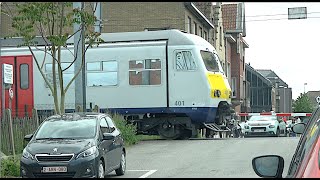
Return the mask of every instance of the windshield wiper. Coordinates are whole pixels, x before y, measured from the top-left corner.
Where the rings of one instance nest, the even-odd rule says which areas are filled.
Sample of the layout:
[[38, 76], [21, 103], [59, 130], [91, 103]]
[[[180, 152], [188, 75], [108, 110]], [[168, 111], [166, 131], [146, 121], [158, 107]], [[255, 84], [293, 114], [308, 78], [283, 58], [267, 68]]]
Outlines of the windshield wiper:
[[36, 140], [76, 140], [73, 138], [54, 138], [51, 137], [47, 138], [36, 138]]

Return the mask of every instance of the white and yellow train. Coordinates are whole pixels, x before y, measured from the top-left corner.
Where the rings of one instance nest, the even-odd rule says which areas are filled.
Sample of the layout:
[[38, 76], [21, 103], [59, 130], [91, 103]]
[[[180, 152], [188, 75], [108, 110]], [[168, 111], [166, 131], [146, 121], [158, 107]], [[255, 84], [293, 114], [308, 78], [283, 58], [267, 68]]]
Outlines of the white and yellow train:
[[[100, 36], [105, 42], [97, 47], [91, 48], [86, 52], [86, 82], [87, 110], [91, 102], [99, 106], [101, 111], [106, 110], [122, 114], [129, 121], [138, 125], [138, 133], [157, 133], [168, 139], [196, 136], [197, 130], [204, 127], [204, 123], [224, 124], [226, 116], [230, 115], [231, 90], [220, 63], [219, 58], [213, 46], [201, 37], [176, 30], [163, 30], [159, 31], [126, 32], [122, 33], [104, 33]], [[30, 66], [32, 72], [29, 76], [33, 77], [33, 89], [34, 107], [39, 110], [47, 110], [53, 103], [52, 97], [36, 66]], [[8, 57], [31, 56], [29, 50], [25, 48], [2, 48], [1, 57]], [[66, 111], [74, 109], [71, 105], [75, 103], [74, 85], [69, 89], [65, 101], [68, 109]], [[64, 50], [62, 55], [63, 59], [62, 66], [68, 66], [73, 59], [70, 51]], [[72, 68], [64, 72], [65, 83], [69, 82], [74, 73]], [[50, 76], [50, 70], [52, 66], [49, 62], [45, 64], [48, 78]], [[43, 57], [43, 52], [35, 51], [36, 56]]]

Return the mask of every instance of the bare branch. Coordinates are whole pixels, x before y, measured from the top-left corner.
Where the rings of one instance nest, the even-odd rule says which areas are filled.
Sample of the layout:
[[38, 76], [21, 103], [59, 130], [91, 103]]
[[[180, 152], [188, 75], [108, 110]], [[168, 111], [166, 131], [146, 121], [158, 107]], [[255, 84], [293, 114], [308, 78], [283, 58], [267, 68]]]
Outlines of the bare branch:
[[47, 10], [46, 14], [47, 12], [48, 25], [48, 29], [50, 36], [52, 33], [51, 32], [50, 23], [49, 12]]
[[[64, 91], [66, 93], [68, 89], [72, 83], [81, 71], [84, 64], [84, 58], [85, 60], [84, 55], [85, 55], [84, 53], [86, 50], [82, 52], [82, 60], [81, 65], [78, 71], [77, 72], [67, 85]], [[77, 43], [77, 47], [79, 48], [79, 45], [80, 41], [83, 37], [82, 38], [82, 34], [81, 32], [80, 37]], [[77, 54], [79, 53], [76, 53], [76, 58], [74, 60], [66, 69], [70, 67], [75, 62], [77, 58]], [[81, 24], [81, 29], [84, 28], [83, 24], [82, 26]], [[82, 44], [81, 47], [82, 49]]]
[[[41, 70], [43, 68], [46, 58], [47, 53], [45, 53], [44, 56], [43, 61], [41, 66]], [[45, 50], [43, 51], [47, 52], [47, 46], [45, 46]]]
[[[41, 35], [44, 40], [46, 43], [46, 45], [49, 45], [49, 42], [48, 42], [46, 37], [44, 35], [43, 31], [42, 32], [41, 30]], [[40, 24], [40, 28], [43, 30], [44, 30], [44, 26], [43, 28], [41, 21]]]
[[[60, 86], [60, 94], [63, 95], [64, 93], [63, 88], [64, 90], [63, 85], [63, 72], [61, 66], [58, 69], [59, 74]], [[59, 29], [60, 27], [59, 35], [62, 36], [63, 23], [64, 11], [64, 5], [62, 1], [61, 6], [60, 26]], [[58, 64], [62, 65], [61, 64], [61, 46], [59, 46], [58, 49]]]
[[37, 59], [33, 51], [32, 51], [30, 46], [28, 46], [29, 50], [31, 53], [33, 57], [40, 72], [42, 76], [49, 88], [52, 93], [53, 93], [53, 88], [45, 76], [45, 75], [41, 69]]
[[[74, 60], [70, 63], [71, 64], [62, 71], [64, 71], [71, 67], [75, 62], [77, 59], [78, 54], [77, 52], [74, 56]], [[79, 45], [82, 38], [82, 33], [80, 33], [80, 37], [78, 41], [76, 47], [75, 45], [74, 48], [75, 50], [75, 47], [79, 48]], [[81, 24], [79, 30], [83, 30], [84, 28], [83, 24], [82, 26]]]
[[79, 29], [67, 38], [67, 40], [68, 40], [77, 33], [81, 30], [80, 27]]
[[[39, 48], [36, 46], [34, 46], [37, 50], [45, 52], [45, 54], [49, 54], [54, 60], [56, 62], [57, 62], [59, 68], [62, 68], [60, 63], [59, 63], [57, 58], [51, 53], [51, 54], [48, 52]], [[45, 47], [46, 47], [46, 46], [45, 45]]]
[[[54, 29], [55, 25], [54, 27], [55, 23], [55, 19], [53, 13], [51, 13], [52, 19], [52, 35], [54, 35]], [[54, 3], [52, 3], [53, 5], [52, 4], [52, 9], [54, 9]]]

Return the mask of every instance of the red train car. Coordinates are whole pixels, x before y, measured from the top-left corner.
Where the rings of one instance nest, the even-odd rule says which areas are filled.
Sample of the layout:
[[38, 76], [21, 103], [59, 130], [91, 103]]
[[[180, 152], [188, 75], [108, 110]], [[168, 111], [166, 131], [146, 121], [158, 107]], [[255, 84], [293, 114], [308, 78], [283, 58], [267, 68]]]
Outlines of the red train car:
[[[32, 55], [25, 55], [23, 56], [1, 56], [0, 65], [0, 76], [2, 82], [2, 68], [3, 68], [2, 64], [11, 64], [13, 67], [13, 83], [11, 87], [13, 91], [13, 96], [11, 100], [11, 107], [9, 107], [9, 90], [10, 86], [8, 85], [5, 86], [5, 108], [11, 108], [13, 117], [23, 117], [32, 115], [32, 110], [34, 107], [33, 74], [33, 59]], [[2, 83], [0, 83], [0, 89], [2, 89]], [[0, 103], [0, 109], [2, 109], [2, 103]], [[2, 93], [0, 93], [1, 101], [2, 99]], [[0, 114], [3, 112], [1, 110]]]

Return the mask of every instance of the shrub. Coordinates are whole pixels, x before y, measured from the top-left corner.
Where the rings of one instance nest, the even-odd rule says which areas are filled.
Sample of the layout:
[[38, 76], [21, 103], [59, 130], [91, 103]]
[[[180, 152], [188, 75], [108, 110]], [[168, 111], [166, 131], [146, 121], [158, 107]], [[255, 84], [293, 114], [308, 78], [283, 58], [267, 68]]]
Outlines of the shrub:
[[8, 157], [1, 160], [1, 177], [19, 177], [20, 175], [20, 163], [19, 158]]
[[121, 132], [122, 136], [124, 139], [126, 145], [130, 145], [135, 144], [138, 142], [138, 137], [137, 139], [136, 133], [137, 129], [135, 125], [131, 124], [128, 124], [127, 122], [121, 115], [117, 114], [113, 114], [112, 117], [117, 127]]

